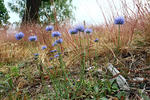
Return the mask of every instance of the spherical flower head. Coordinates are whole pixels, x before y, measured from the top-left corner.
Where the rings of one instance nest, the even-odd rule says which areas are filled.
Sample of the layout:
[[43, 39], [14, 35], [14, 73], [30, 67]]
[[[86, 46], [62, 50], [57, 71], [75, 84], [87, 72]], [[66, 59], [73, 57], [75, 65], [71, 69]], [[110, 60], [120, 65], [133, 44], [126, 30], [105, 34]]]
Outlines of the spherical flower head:
[[47, 31], [51, 31], [55, 28], [52, 26], [47, 26], [45, 30]]
[[20, 40], [24, 37], [24, 33], [20, 32], [16, 34], [15, 35], [16, 40]]
[[98, 42], [99, 40], [97, 37], [94, 41], [94, 42]]
[[39, 54], [37, 53], [35, 53], [34, 56], [39, 56]]
[[80, 25], [75, 28], [75, 29], [79, 31], [80, 32], [84, 32], [84, 26], [82, 25]]
[[71, 34], [77, 34], [78, 32], [78, 30], [76, 29], [70, 29], [69, 32]]
[[40, 49], [44, 50], [48, 47], [46, 46], [42, 46], [42, 48]]
[[50, 61], [53, 60], [53, 57], [50, 57], [49, 59]]
[[49, 52], [53, 53], [57, 51], [56, 48], [55, 50], [52, 50]]
[[116, 24], [121, 25], [125, 23], [125, 21], [124, 17], [117, 17], [116, 19], [115, 17], [114, 24]]
[[55, 58], [59, 57], [59, 54], [57, 54], [53, 57]]
[[83, 31], [88, 34], [89, 34], [93, 32], [92, 29], [87, 28]]
[[61, 44], [63, 41], [63, 39], [61, 38], [57, 40], [56, 41], [57, 44]]
[[55, 32], [52, 32], [52, 37], [60, 37], [61, 35], [61, 33], [57, 31], [53, 31]]
[[56, 40], [52, 45], [52, 46], [56, 46], [57, 44]]
[[31, 36], [27, 39], [30, 41], [37, 41], [37, 36]]
[[59, 57], [62, 53], [58, 52], [60, 53], [58, 53], [54, 56], [55, 58]]

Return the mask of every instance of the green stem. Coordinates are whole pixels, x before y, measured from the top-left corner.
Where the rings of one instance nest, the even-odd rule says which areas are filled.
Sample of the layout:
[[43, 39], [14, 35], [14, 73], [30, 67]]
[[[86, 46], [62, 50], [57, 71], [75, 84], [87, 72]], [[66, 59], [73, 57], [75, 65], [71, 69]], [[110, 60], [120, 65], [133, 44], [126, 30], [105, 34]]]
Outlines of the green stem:
[[[84, 85], [84, 76], [85, 72], [84, 74], [85, 68], [85, 60], [86, 54], [85, 47], [84, 45], [82, 49], [81, 47], [81, 53], [82, 51], [81, 58], [81, 67], [82, 65], [81, 74], [81, 78], [80, 76], [81, 85], [83, 83]], [[85, 38], [83, 38], [83, 43], [85, 46]], [[80, 42], [81, 44], [81, 39]]]
[[63, 72], [64, 80], [68, 79], [68, 80], [70, 84], [71, 85], [72, 85], [69, 78], [67, 73], [66, 72], [65, 68], [66, 66], [63, 60], [61, 53], [61, 46], [58, 46], [58, 52], [59, 54], [60, 52], [59, 57], [60, 66]]
[[120, 26], [119, 24], [118, 35], [118, 50], [120, 47]]

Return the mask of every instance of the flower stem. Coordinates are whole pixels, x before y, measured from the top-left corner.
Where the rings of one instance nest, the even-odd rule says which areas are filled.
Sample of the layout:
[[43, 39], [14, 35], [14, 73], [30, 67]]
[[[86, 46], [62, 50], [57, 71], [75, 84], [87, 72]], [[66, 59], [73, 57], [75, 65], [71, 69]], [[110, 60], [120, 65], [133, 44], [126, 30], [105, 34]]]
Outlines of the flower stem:
[[119, 28], [118, 31], [118, 45], [117, 49], [121, 48], [120, 47], [120, 25], [117, 27]]

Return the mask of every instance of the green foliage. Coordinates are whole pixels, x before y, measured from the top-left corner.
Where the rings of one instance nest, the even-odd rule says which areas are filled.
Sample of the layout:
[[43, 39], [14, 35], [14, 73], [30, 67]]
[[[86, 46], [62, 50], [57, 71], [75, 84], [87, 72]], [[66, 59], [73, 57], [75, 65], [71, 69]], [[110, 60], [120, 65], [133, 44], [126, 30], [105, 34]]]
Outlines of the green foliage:
[[[42, 23], [53, 23], [57, 22], [55, 20], [55, 15], [56, 13], [57, 21], [60, 22], [61, 22], [65, 20], [73, 17], [72, 14], [72, 10], [74, 7], [72, 5], [72, 0], [54, 0], [53, 4], [51, 0], [51, 3], [50, 0], [42, 0], [41, 3], [41, 7], [39, 9], [39, 22]], [[17, 1], [9, 2], [8, 4], [12, 11], [13, 11], [17, 13], [19, 13], [21, 19], [23, 17], [26, 6], [26, 0], [15, 0]], [[54, 10], [55, 8], [55, 12]]]
[[6, 94], [10, 91], [14, 89], [13, 79], [19, 76], [19, 71], [18, 67], [12, 66], [11, 65], [9, 73], [6, 74], [0, 73], [0, 80], [1, 78], [0, 83], [0, 98], [4, 95]]
[[71, 0], [55, 0], [53, 5], [50, 1], [46, 2], [42, 2], [42, 5], [39, 12], [41, 21], [43, 23], [52, 22], [54, 23], [55, 21], [55, 19], [54, 12], [55, 14], [54, 9], [55, 9], [58, 23], [59, 22], [61, 22], [68, 18], [68, 19], [74, 16], [72, 16], [72, 11], [73, 7], [71, 3], [73, 1]]
[[13, 12], [19, 13], [19, 15], [22, 19], [24, 12], [25, 8], [25, 4], [26, 0], [16, 0], [12, 2], [8, 2], [8, 6], [10, 7]]
[[7, 21], [9, 18], [9, 16], [7, 11], [4, 5], [4, 0], [0, 0], [0, 25], [5, 24], [9, 21]]

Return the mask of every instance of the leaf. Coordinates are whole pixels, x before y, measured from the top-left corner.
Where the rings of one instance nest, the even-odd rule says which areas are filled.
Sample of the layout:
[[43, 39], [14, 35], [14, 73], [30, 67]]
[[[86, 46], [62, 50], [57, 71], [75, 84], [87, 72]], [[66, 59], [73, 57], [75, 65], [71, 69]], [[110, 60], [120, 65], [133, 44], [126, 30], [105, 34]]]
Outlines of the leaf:
[[107, 98], [103, 97], [104, 98], [100, 98], [100, 100], [109, 100]]
[[99, 88], [97, 84], [95, 87], [94, 85], [94, 89], [97, 94], [99, 92]]

